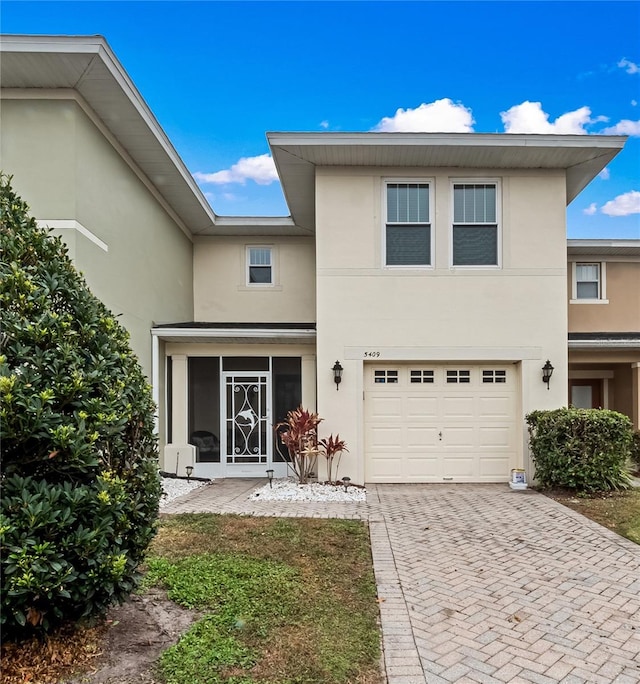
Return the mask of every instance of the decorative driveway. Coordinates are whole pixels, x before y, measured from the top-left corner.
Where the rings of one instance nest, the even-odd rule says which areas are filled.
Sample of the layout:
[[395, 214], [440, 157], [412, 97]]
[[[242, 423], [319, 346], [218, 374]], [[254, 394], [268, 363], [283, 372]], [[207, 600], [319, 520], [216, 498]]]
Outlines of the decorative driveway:
[[389, 684], [438, 684], [442, 682], [496, 682], [638, 684], [640, 680], [640, 547], [544, 496], [532, 491], [511, 491], [507, 485], [368, 485], [368, 503], [294, 503], [249, 501], [249, 492], [265, 480], [221, 480], [170, 503], [163, 513], [214, 512], [277, 516], [357, 518], [369, 521], [381, 617], [385, 669]]

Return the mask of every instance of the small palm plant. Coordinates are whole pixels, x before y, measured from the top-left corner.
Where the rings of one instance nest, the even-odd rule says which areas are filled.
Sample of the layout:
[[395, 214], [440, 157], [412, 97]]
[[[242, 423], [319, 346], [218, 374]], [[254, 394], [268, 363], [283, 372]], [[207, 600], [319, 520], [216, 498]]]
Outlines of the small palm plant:
[[[317, 425], [322, 421], [318, 414], [299, 407], [287, 413], [286, 420], [276, 425], [274, 429], [278, 436], [276, 446], [281, 456], [287, 460], [289, 468], [293, 471], [300, 484], [306, 484], [316, 469], [318, 450]], [[280, 451], [279, 443], [286, 447], [288, 458]]]
[[[327, 473], [328, 481], [331, 485], [337, 482], [337, 476], [341, 457], [343, 452], [348, 452], [345, 441], [340, 439], [339, 433], [334, 437], [332, 434], [327, 438], [320, 440], [319, 445], [319, 451], [325, 456], [327, 463]], [[335, 481], [333, 470], [334, 459], [335, 461]]]

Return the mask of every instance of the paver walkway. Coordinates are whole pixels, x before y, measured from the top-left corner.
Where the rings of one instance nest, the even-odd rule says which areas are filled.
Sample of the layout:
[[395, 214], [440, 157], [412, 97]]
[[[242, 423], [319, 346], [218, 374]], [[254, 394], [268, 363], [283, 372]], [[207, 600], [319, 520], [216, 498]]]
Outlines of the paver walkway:
[[507, 485], [368, 485], [368, 502], [348, 504], [262, 502], [247, 500], [250, 491], [265, 480], [221, 480], [171, 503], [163, 512], [216, 512], [279, 516], [356, 518], [369, 521], [381, 616], [385, 669], [389, 684], [438, 684], [444, 682], [464, 682], [564, 684], [638, 684], [640, 680], [640, 547], [544, 496], [532, 491], [511, 491]]

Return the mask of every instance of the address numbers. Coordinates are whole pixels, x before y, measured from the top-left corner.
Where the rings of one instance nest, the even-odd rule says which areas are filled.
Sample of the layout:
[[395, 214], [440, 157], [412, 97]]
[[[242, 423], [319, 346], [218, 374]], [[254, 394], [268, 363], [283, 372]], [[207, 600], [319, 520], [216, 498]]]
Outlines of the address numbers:
[[364, 358], [379, 358], [381, 354], [380, 353], [379, 351], [365, 351], [364, 354]]

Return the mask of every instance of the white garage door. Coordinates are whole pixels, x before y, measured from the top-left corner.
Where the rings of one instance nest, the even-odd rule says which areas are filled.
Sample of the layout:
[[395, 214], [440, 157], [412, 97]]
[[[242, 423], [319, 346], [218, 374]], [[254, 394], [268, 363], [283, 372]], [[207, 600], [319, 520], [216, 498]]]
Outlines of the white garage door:
[[397, 365], [366, 364], [365, 369], [365, 409], [366, 465], [365, 480], [371, 482], [499, 482], [508, 480], [511, 468], [516, 467], [516, 397], [517, 373], [514, 365], [497, 365], [433, 364], [416, 363]]

